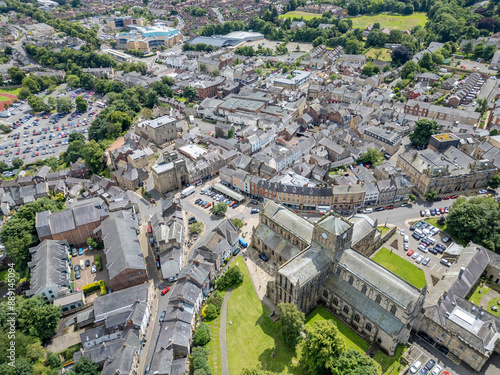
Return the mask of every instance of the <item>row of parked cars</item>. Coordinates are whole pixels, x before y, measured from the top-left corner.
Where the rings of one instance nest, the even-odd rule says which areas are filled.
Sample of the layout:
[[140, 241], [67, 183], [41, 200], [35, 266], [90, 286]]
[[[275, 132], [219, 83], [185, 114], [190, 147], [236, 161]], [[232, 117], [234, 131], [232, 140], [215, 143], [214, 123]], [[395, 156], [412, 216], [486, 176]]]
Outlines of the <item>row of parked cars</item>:
[[449, 207], [441, 207], [443, 208], [438, 208], [434, 209], [434, 208], [420, 211], [420, 216], [423, 217], [437, 216], [441, 214], [441, 215], [448, 214], [449, 212]]
[[[437, 228], [426, 222], [420, 221], [410, 227], [410, 230], [413, 231], [412, 237], [419, 241], [418, 250], [424, 254], [430, 252], [435, 255], [443, 254], [447, 247], [447, 246], [437, 242], [433, 237], [441, 231]], [[428, 257], [424, 259], [424, 256], [419, 253], [409, 248], [409, 236], [404, 234], [404, 230], [401, 231], [402, 235], [404, 235], [404, 248], [408, 255], [418, 263], [422, 263], [422, 265], [426, 266], [430, 263], [431, 259]], [[442, 264], [449, 267], [451, 264], [447, 259], [440, 259]], [[441, 240], [445, 243], [450, 241], [450, 237], [446, 237]]]
[[412, 374], [416, 374], [421, 375], [449, 375], [448, 371], [443, 371], [442, 367], [436, 364], [435, 360], [430, 359], [422, 368], [422, 363], [418, 360], [414, 362], [410, 369], [410, 373]]

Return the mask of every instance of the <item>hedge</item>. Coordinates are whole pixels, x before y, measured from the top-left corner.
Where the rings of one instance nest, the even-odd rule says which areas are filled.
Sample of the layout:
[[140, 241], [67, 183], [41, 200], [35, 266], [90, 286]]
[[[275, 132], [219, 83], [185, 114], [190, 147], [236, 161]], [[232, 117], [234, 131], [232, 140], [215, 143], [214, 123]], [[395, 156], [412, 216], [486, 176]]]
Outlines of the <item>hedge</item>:
[[82, 287], [82, 291], [86, 294], [90, 293], [96, 290], [100, 289], [101, 293], [101, 295], [105, 295], [106, 293], [106, 288], [104, 280], [100, 280], [93, 283], [85, 285]]
[[103, 270], [102, 269], [101, 257], [98, 255], [96, 255], [94, 261], [95, 264], [98, 270], [99, 271]]

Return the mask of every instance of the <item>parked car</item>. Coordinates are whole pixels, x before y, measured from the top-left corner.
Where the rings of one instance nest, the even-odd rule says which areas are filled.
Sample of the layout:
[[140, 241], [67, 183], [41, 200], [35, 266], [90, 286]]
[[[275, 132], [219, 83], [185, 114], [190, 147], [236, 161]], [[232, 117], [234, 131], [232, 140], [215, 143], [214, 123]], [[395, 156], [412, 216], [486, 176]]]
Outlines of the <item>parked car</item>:
[[147, 232], [150, 233], [152, 233], [152, 227], [150, 226], [148, 226]]
[[258, 205], [258, 202], [254, 200], [250, 202], [251, 204]]
[[449, 207], [444, 207], [444, 210], [446, 214], [449, 213]]
[[416, 252], [411, 256], [412, 259], [416, 259], [421, 255], [417, 252]]
[[161, 293], [162, 296], [164, 296], [170, 289], [171, 288], [167, 287], [163, 289]]
[[442, 239], [442, 242], [445, 243], [449, 242], [451, 239], [448, 237], [446, 237]]
[[383, 207], [379, 207], [374, 210], [376, 211], [383, 211], [386, 209]]
[[417, 264], [421, 263], [424, 258], [421, 254], [420, 256], [416, 258], [416, 262]]
[[235, 256], [239, 253], [241, 249], [240, 248], [236, 248], [233, 252], [233, 256]]
[[86, 260], [85, 263], [85, 265], [86, 267], [90, 267], [90, 260]]
[[97, 272], [97, 267], [94, 265], [92, 265], [91, 270], [92, 275], [93, 274]]
[[166, 311], [163, 311], [161, 314], [160, 318], [159, 319], [160, 323], [161, 323], [163, 322], [166, 315]]
[[390, 205], [385, 208], [388, 210], [390, 210], [395, 208], [395, 206], [394, 205]]
[[423, 217], [424, 217], [426, 213], [424, 212], [426, 211], [422, 210], [420, 212], [420, 216]]
[[409, 250], [407, 253], [408, 256], [412, 256], [414, 254], [414, 250]]
[[252, 208], [251, 210], [251, 214], [254, 214], [259, 213], [259, 209], [257, 208]]
[[78, 251], [78, 255], [83, 255], [83, 248], [79, 248]]
[[452, 266], [451, 265], [451, 263], [446, 259], [441, 259], [440, 263], [448, 267]]
[[72, 256], [75, 257], [79, 254], [78, 253], [76, 249], [76, 248], [72, 248]]
[[74, 267], [74, 270], [75, 272], [80, 270], [80, 267], [77, 263]]
[[420, 361], [416, 361], [411, 367], [410, 369], [410, 373], [412, 374], [416, 374], [417, 372], [420, 368], [422, 364]]
[[75, 279], [79, 279], [81, 278], [81, 274], [80, 271], [75, 271]]
[[270, 259], [263, 253], [259, 253], [259, 258], [263, 260], [265, 262], [266, 262]]
[[430, 262], [431, 260], [432, 259], [428, 257], [424, 259], [422, 263], [423, 266], [427, 266]]
[[428, 368], [426, 369], [431, 370], [434, 366], [436, 362], [432, 359], [431, 359], [426, 363], [425, 368]]
[[441, 366], [437, 365], [432, 369], [431, 375], [439, 375], [443, 369]]

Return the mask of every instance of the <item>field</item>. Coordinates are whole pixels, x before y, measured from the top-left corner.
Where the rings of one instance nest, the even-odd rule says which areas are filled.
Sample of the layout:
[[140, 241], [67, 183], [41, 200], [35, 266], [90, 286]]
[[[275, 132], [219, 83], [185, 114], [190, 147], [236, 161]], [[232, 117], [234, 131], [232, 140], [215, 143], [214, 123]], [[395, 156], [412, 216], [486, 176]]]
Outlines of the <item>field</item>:
[[301, 16], [304, 20], [308, 20], [318, 17], [316, 18], [321, 18], [321, 14], [310, 13], [298, 11], [292, 11], [285, 14], [283, 14], [279, 15], [279, 18], [289, 18], [293, 21], [294, 18], [301, 18]]
[[0, 101], [10, 101], [11, 99], [5, 96], [0, 95]]
[[375, 23], [379, 23], [382, 28], [387, 27], [390, 29], [405, 31], [418, 25], [424, 26], [427, 21], [427, 17], [424, 13], [418, 12], [411, 15], [405, 16], [397, 14], [382, 13], [375, 15], [369, 15], [351, 18], [353, 22], [353, 28], [358, 28], [365, 29], [368, 25], [372, 25]]
[[5, 93], [15, 95], [17, 96], [19, 94], [20, 88], [17, 88], [13, 89], [0, 89], [0, 94]]
[[420, 289], [426, 285], [426, 281], [424, 271], [418, 268], [417, 266], [402, 258], [397, 253], [391, 253], [387, 248], [383, 248], [373, 256], [372, 260], [384, 267], [409, 283]]
[[364, 55], [365, 54], [367, 58], [371, 58], [375, 60], [386, 61], [391, 61], [391, 50], [386, 48], [376, 47], [372, 47], [365, 51]]

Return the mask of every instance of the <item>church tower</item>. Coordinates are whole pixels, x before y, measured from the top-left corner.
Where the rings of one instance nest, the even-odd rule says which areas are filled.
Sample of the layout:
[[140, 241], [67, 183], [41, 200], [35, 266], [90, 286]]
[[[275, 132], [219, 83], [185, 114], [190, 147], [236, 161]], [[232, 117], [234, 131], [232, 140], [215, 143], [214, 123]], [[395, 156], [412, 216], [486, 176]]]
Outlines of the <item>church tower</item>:
[[350, 248], [352, 239], [353, 229], [353, 224], [347, 220], [331, 212], [319, 220], [314, 226], [312, 240], [320, 245], [327, 250], [326, 252], [332, 261], [337, 262], [340, 258], [344, 250]]

